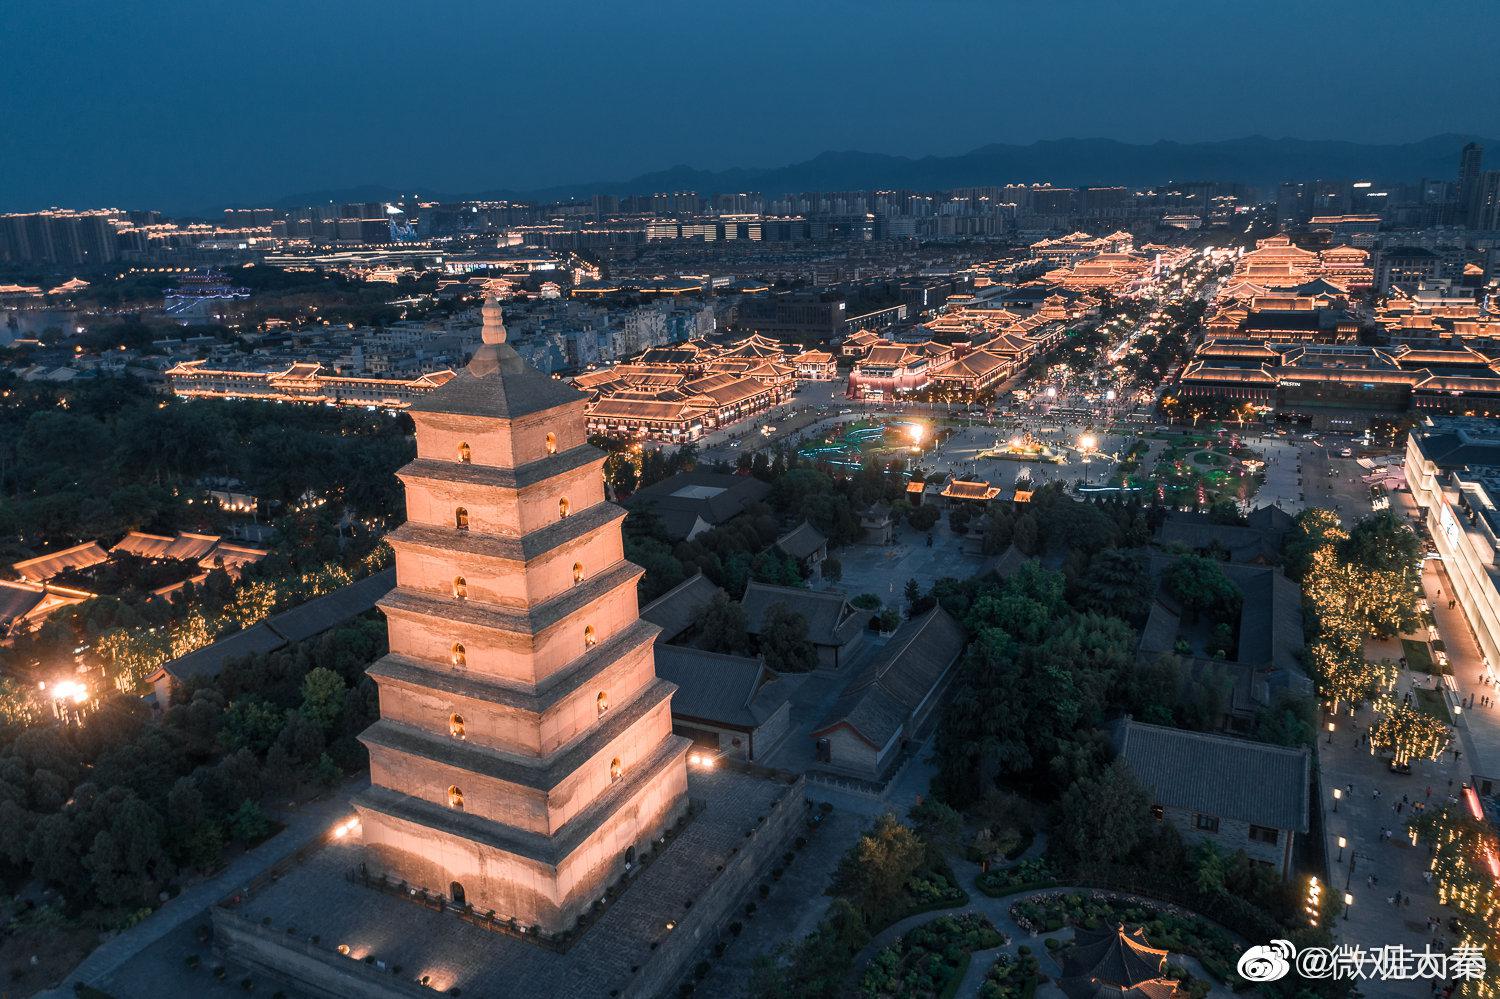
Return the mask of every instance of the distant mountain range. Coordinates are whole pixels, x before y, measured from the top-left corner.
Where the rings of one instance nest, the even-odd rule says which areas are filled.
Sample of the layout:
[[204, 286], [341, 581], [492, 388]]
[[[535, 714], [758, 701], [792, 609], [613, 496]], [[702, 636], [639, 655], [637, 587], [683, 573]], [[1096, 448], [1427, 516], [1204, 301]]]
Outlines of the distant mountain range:
[[[772, 195], [800, 192], [897, 188], [928, 190], [1022, 182], [1049, 182], [1061, 186], [1150, 186], [1194, 180], [1235, 181], [1263, 187], [1285, 180], [1364, 179], [1385, 183], [1456, 178], [1460, 147], [1475, 140], [1500, 155], [1500, 141], [1450, 134], [1402, 144], [1374, 144], [1327, 140], [1275, 139], [1259, 136], [1213, 142], [1133, 144], [1106, 139], [1067, 139], [1040, 141], [1028, 145], [990, 144], [960, 155], [914, 158], [853, 151], [830, 151], [801, 162], [775, 168], [710, 171], [679, 165], [629, 179], [565, 185], [538, 190], [486, 190], [463, 194], [431, 191], [421, 187], [400, 189], [440, 200], [488, 199], [563, 200], [601, 194], [621, 195], [690, 190], [702, 193], [757, 192]], [[398, 197], [399, 190], [372, 185], [294, 195], [278, 201], [278, 208], [334, 201], [380, 201]]]

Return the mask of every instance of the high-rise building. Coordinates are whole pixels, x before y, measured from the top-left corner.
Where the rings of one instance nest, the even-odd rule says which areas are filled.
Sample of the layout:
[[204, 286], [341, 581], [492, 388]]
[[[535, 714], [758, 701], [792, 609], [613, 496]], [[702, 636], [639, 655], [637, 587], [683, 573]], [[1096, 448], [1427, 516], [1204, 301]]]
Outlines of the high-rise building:
[[1482, 172], [1475, 183], [1469, 210], [1467, 224], [1470, 229], [1484, 231], [1493, 231], [1500, 230], [1500, 171], [1491, 170]]
[[369, 669], [379, 688], [381, 718], [360, 737], [369, 749], [372, 787], [358, 799], [370, 869], [550, 933], [563, 930], [633, 863], [637, 852], [672, 825], [686, 809], [686, 739], [672, 735], [670, 709], [673, 686], [655, 675], [653, 640], [658, 629], [638, 617], [636, 585], [643, 571], [623, 558], [621, 510], [603, 497], [602, 454], [586, 442], [585, 395], [528, 367], [507, 343], [498, 301], [483, 308], [483, 343], [466, 370], [413, 407], [418, 457], [402, 470], [409, 520], [388, 538], [396, 554], [397, 586], [380, 604], [389, 621], [390, 653]]
[[1483, 167], [1483, 147], [1475, 143], [1471, 142], [1462, 147], [1458, 180], [1458, 196], [1459, 218], [1469, 227], [1474, 228], [1472, 219], [1475, 208], [1475, 201]]

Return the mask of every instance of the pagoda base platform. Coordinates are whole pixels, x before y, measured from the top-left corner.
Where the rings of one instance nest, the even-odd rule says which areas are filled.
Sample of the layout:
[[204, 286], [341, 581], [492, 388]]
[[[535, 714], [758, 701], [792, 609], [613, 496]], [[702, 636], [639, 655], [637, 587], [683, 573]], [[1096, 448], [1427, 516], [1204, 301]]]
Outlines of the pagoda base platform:
[[623, 887], [591, 922], [559, 947], [479, 925], [463, 914], [364, 884], [350, 876], [364, 857], [358, 836], [332, 841], [236, 902], [213, 909], [216, 946], [228, 964], [283, 983], [290, 994], [323, 997], [376, 997], [380, 999], [430, 999], [435, 993], [482, 997], [512, 995], [530, 999], [654, 997], [670, 988], [700, 952], [720, 937], [750, 890], [805, 825], [806, 805], [801, 778], [727, 769], [690, 775], [688, 793], [696, 814]]

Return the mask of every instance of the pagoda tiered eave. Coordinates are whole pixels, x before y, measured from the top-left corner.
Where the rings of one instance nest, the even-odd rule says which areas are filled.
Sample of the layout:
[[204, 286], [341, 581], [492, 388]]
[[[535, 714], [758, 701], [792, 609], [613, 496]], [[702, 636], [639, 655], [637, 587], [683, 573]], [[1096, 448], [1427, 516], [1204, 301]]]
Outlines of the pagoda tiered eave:
[[517, 710], [540, 713], [547, 711], [579, 686], [579, 682], [600, 671], [600, 663], [621, 660], [633, 652], [653, 644], [660, 627], [640, 619], [622, 631], [609, 637], [573, 663], [534, 685], [509, 682], [468, 669], [438, 665], [391, 652], [367, 668], [367, 673], [379, 683], [388, 683], [433, 690]]
[[516, 563], [531, 562], [576, 540], [586, 537], [602, 528], [623, 520], [628, 512], [614, 504], [604, 503], [595, 505], [536, 531], [518, 537], [471, 531], [458, 531], [448, 526], [438, 526], [408, 521], [386, 535], [387, 542], [398, 551], [401, 547], [420, 548], [438, 554], [461, 554]]
[[443, 597], [397, 587], [376, 604], [389, 617], [407, 617], [430, 620], [434, 618], [523, 638], [529, 646], [570, 615], [627, 584], [635, 584], [645, 572], [638, 565], [623, 560], [614, 566], [582, 582], [554, 598], [524, 610], [492, 603]]
[[608, 745], [669, 700], [677, 687], [668, 681], [656, 677], [622, 708], [611, 712], [603, 721], [578, 740], [546, 759], [522, 756], [469, 742], [446, 739], [431, 732], [385, 719], [379, 720], [358, 737], [371, 749], [379, 748], [472, 772], [518, 788], [550, 794], [585, 761], [600, 754]]
[[586, 808], [549, 837], [452, 809], [381, 786], [372, 786], [354, 798], [356, 808], [367, 809], [426, 828], [438, 836], [460, 833], [463, 837], [553, 868], [561, 864], [592, 835], [600, 830], [611, 814], [675, 769], [685, 775], [685, 758], [691, 740], [672, 734], [662, 741], [649, 758], [641, 761]]
[[418, 457], [397, 471], [397, 476], [404, 482], [408, 480], [438, 481], [507, 489], [523, 489], [596, 463], [602, 464], [608, 457], [605, 453], [591, 445], [585, 444], [514, 468]]

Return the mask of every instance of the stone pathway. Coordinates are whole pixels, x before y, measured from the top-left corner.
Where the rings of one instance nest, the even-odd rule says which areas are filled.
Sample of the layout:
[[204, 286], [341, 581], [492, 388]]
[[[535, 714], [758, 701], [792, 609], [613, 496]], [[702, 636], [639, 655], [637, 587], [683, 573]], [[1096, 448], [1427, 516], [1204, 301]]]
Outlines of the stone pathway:
[[[1062, 972], [1045, 945], [1047, 938], [1071, 939], [1071, 927], [1035, 935], [1021, 928], [1009, 914], [1014, 903], [1041, 895], [1072, 892], [1091, 892], [1099, 889], [1082, 886], [1059, 886], [1034, 889], [998, 898], [985, 895], [978, 887], [978, 870], [964, 864], [966, 872], [961, 879], [971, 898], [967, 904], [917, 914], [903, 919], [881, 931], [856, 956], [851, 966], [850, 981], [857, 984], [867, 966], [879, 952], [913, 929], [944, 916], [977, 913], [987, 918], [1008, 940], [1003, 946], [974, 953], [964, 977], [955, 994], [956, 999], [969, 999], [978, 995], [984, 979], [996, 958], [1003, 954], [1015, 956], [1020, 946], [1027, 945], [1038, 959], [1044, 976], [1054, 979]], [[1210, 999], [1230, 999], [1235, 993], [1209, 974], [1195, 958], [1174, 954], [1169, 959], [1171, 963], [1185, 968], [1195, 976], [1211, 983]], [[1149, 897], [1120, 892], [1109, 892], [1113, 897], [1155, 906], [1169, 904]], [[1037, 840], [1015, 862], [1040, 854], [1045, 847], [1045, 838], [1039, 833]], [[1038, 997], [1047, 995], [1046, 989], [1055, 988], [1044, 984], [1037, 992]]]

